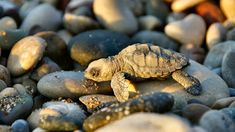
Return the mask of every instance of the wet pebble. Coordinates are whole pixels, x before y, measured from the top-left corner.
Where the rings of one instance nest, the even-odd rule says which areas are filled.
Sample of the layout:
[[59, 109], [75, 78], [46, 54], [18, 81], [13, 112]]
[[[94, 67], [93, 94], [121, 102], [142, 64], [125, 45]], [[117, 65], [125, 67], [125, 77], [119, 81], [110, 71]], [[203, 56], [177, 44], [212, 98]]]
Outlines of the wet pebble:
[[226, 34], [226, 30], [224, 26], [220, 23], [214, 23], [210, 25], [207, 31], [206, 36], [206, 43], [208, 48], [210, 49], [217, 44], [225, 40]]
[[235, 68], [235, 50], [233, 51], [227, 51], [227, 54], [226, 52], [223, 58], [222, 65], [222, 76], [224, 80], [225, 80], [229, 87], [235, 87], [235, 81], [234, 77], [235, 71], [234, 66]]
[[41, 4], [37, 6], [37, 7], [32, 10], [31, 11], [26, 17], [21, 25], [21, 27], [19, 27], [27, 32], [29, 32], [33, 27], [38, 26], [44, 29], [48, 30], [52, 30], [52, 31], [57, 29], [59, 25], [62, 21], [62, 17], [61, 12], [60, 12], [54, 8], [54, 7], [50, 5], [45, 3], [46, 4]]
[[71, 58], [83, 66], [87, 66], [91, 61], [101, 58], [104, 58], [113, 55], [115, 55], [129, 44], [133, 43], [132, 42], [129, 37], [123, 34], [106, 30], [92, 30], [90, 31], [84, 32], [79, 34], [75, 36], [70, 40], [69, 45], [70, 54]]
[[226, 114], [220, 111], [216, 110], [211, 110], [207, 112], [201, 117], [201, 118], [199, 122], [199, 125], [209, 132], [223, 132], [221, 131], [226, 132], [224, 131], [229, 132], [233, 132], [235, 129], [235, 124], [230, 117]]
[[39, 115], [39, 120], [38, 124], [40, 128], [51, 131], [72, 131], [77, 129], [81, 129], [82, 127], [83, 122], [86, 117], [85, 113], [84, 112], [80, 107], [80, 106], [74, 103], [63, 102], [59, 101], [61, 102], [48, 102], [43, 105], [43, 109], [40, 110]]
[[38, 62], [42, 57], [45, 50], [46, 44], [46, 42], [42, 39], [38, 37], [34, 36], [29, 36], [22, 39], [15, 44], [11, 50], [8, 60], [7, 64], [7, 68], [8, 68], [11, 74], [11, 75], [16, 76], [22, 75], [30, 70], [35, 67]]
[[204, 39], [205, 34], [206, 30], [206, 25], [202, 17], [199, 16], [195, 14], [189, 14], [189, 15], [184, 18], [184, 19], [170, 23], [166, 25], [164, 30], [167, 35], [172, 38], [176, 40], [182, 44], [185, 44], [192, 43], [199, 46], [201, 45]]
[[40, 79], [37, 85], [38, 91], [43, 95], [47, 97], [54, 98], [64, 97], [65, 98], [78, 98], [83, 95], [101, 93], [108, 93], [112, 92], [109, 82], [97, 83], [91, 80], [88, 80], [84, 78], [84, 73], [82, 72], [68, 71], [59, 71], [61, 72], [57, 72], [51, 73], [46, 75]]
[[152, 43], [152, 44], [160, 46], [167, 49], [171, 49], [177, 51], [178, 51], [180, 45], [172, 40], [167, 36], [164, 33], [155, 31], [141, 31], [137, 33], [132, 37], [133, 41], [134, 41], [138, 43]]
[[159, 113], [168, 112], [172, 107], [174, 103], [174, 99], [172, 95], [165, 93], [160, 93], [157, 92], [153, 93], [149, 93], [151, 94], [141, 96], [135, 99], [129, 100], [129, 101], [118, 104], [112, 106], [106, 107], [95, 113], [90, 116], [84, 121], [83, 128], [86, 131], [93, 131], [96, 129], [115, 121], [120, 119], [131, 114], [138, 112], [155, 112]]
[[17, 27], [17, 25], [14, 19], [10, 17], [7, 16], [0, 19], [0, 30], [2, 30], [5, 31], [3, 30], [16, 29]]
[[22, 119], [17, 119], [19, 120], [14, 121], [12, 125], [11, 126], [13, 132], [29, 132], [29, 126], [27, 122], [28, 121], [26, 121]]
[[182, 109], [182, 113], [183, 117], [184, 117], [190, 120], [190, 121], [194, 123], [198, 123], [198, 122], [203, 114], [209, 110], [211, 109], [208, 107], [208, 106], [200, 104], [199, 104], [194, 103], [190, 104], [186, 106]]
[[109, 125], [103, 127], [96, 130], [98, 132], [106, 132], [110, 131], [114, 132], [123, 131], [137, 131], [142, 132], [149, 131], [168, 132], [172, 131], [183, 132], [187, 132], [192, 131], [192, 129], [188, 122], [178, 116], [171, 114], [173, 115], [150, 113], [140, 113], [142, 112], [134, 114], [133, 114], [124, 118], [114, 122]]
[[134, 15], [125, 3], [121, 0], [95, 0], [93, 5], [94, 13], [99, 22], [108, 29], [112, 30], [113, 31], [119, 32], [127, 34], [131, 34], [135, 33], [138, 29], [138, 24], [136, 19]]

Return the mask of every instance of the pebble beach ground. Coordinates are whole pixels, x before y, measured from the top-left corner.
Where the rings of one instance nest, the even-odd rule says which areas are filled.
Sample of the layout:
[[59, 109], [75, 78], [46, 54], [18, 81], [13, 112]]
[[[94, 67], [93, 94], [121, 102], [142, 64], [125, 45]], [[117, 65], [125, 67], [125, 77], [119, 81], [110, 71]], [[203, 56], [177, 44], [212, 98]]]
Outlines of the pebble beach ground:
[[[144, 132], [235, 132], [235, 126], [235, 0], [0, 0], [0, 132], [38, 132], [61, 131], [84, 132], [88, 131], [107, 132], [123, 132], [127, 131]], [[128, 46], [137, 43], [147, 43], [184, 54], [189, 60], [190, 65], [182, 69], [185, 72], [199, 80], [202, 90], [201, 95], [192, 95], [186, 92], [183, 87], [170, 76], [165, 79], [148, 79], [135, 81], [130, 79], [130, 86], [135, 87], [138, 95], [130, 92], [130, 98], [124, 102], [119, 102], [115, 96], [109, 81], [97, 82], [84, 77], [84, 71], [92, 61], [116, 55]]]

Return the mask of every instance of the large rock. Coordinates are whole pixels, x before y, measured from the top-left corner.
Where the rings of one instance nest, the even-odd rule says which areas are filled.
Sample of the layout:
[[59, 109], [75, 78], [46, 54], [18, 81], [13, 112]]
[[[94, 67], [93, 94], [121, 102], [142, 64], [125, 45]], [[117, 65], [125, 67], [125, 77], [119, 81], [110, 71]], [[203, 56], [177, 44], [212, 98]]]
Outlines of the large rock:
[[131, 11], [128, 7], [123, 0], [95, 0], [93, 6], [95, 15], [98, 20], [107, 28], [111, 30], [128, 34], [131, 34], [137, 31], [138, 27], [138, 24], [136, 19]]
[[202, 43], [203, 42], [206, 30], [206, 25], [202, 17], [199, 16], [195, 14], [190, 14], [187, 16], [182, 20], [177, 21], [170, 23], [169, 24], [165, 26], [165, 33], [172, 38], [178, 41], [182, 44], [185, 44], [192, 43], [200, 46]]
[[200, 101], [204, 104], [210, 106], [217, 100], [223, 98], [228, 97], [229, 95], [229, 90], [227, 85], [226, 84], [219, 76], [212, 72], [210, 70], [194, 61], [190, 61], [191, 65], [187, 67], [183, 70], [185, 71], [199, 80], [203, 88], [202, 93], [200, 96], [193, 96], [186, 92], [182, 86], [178, 83], [170, 78], [166, 80], [154, 80], [136, 83], [136, 85], [138, 89], [142, 93], [146, 93], [152, 91], [158, 91], [172, 93], [175, 99], [174, 109], [181, 109], [186, 106], [187, 102], [188, 101], [194, 99]]

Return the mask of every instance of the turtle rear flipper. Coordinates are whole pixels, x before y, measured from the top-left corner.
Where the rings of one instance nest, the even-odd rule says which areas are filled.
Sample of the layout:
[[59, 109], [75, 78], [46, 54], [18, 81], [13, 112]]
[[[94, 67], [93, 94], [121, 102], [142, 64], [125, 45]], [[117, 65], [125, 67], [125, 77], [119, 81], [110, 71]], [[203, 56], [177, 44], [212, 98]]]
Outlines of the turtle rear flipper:
[[135, 94], [136, 90], [133, 84], [127, 79], [125, 79], [125, 73], [121, 72], [118, 72], [114, 74], [111, 81], [111, 86], [113, 90], [114, 94], [119, 102], [123, 102], [127, 100], [128, 100], [129, 96], [129, 92], [134, 92]]
[[172, 73], [172, 78], [183, 86], [187, 92], [193, 95], [200, 95], [202, 90], [202, 87], [198, 79], [192, 76], [191, 76], [185, 72], [181, 70], [178, 70]]

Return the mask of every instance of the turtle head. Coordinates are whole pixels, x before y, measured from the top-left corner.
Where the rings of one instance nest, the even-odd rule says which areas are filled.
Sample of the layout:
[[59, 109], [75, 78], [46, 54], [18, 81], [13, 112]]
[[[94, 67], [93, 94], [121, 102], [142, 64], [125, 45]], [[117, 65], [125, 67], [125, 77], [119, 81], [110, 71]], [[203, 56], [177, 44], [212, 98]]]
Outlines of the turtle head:
[[113, 73], [114, 75], [112, 61], [110, 59], [106, 59], [102, 58], [102, 59], [97, 60], [90, 63], [85, 71], [85, 77], [92, 80], [99, 82], [104, 81], [108, 81], [112, 79]]

